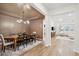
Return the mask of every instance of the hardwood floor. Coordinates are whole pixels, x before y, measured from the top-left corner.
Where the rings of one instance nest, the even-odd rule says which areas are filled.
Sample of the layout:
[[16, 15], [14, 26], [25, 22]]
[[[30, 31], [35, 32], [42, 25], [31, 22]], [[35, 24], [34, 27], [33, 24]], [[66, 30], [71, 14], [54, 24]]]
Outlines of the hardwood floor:
[[30, 49], [32, 50], [27, 51], [23, 54], [21, 55], [24, 56], [78, 56], [78, 54], [74, 52], [69, 48], [68, 49], [69, 44], [68, 46], [69, 43], [67, 42], [66, 44], [66, 41], [62, 40], [56, 40], [56, 37], [53, 37], [51, 42], [52, 44], [52, 46], [50, 47], [46, 47], [42, 44], [40, 44], [34, 48]]

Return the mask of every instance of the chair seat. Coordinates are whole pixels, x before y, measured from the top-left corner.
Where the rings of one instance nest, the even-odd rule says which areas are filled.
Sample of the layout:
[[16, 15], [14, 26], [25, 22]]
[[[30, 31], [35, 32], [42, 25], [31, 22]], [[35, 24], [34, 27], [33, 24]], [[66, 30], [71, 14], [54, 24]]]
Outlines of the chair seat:
[[10, 45], [15, 43], [13, 42], [8, 42], [3, 45], [5, 46]]

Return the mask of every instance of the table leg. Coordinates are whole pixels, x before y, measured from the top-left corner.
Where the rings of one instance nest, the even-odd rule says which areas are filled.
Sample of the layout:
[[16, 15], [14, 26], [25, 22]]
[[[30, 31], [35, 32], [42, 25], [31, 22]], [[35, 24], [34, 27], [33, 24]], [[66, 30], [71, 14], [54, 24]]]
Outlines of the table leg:
[[14, 39], [14, 47], [13, 45], [15, 52], [16, 50], [16, 39]]

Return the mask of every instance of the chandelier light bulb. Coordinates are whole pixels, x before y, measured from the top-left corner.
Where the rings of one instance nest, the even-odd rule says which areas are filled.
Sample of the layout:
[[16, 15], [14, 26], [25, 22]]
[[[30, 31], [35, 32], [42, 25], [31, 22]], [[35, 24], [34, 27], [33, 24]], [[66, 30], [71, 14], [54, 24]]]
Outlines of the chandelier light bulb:
[[28, 21], [30, 20], [25, 21], [27, 22], [27, 24], [31, 23]]

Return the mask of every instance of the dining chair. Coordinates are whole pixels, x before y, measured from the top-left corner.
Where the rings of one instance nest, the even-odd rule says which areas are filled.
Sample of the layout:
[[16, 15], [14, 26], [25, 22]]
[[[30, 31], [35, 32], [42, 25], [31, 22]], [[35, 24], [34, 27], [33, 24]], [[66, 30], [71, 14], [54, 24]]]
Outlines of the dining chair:
[[30, 40], [30, 42], [33, 42], [31, 43], [36, 42], [36, 35], [31, 35]]
[[24, 43], [23, 35], [21, 33], [19, 36], [18, 34], [17, 40], [17, 44], [18, 50], [20, 46], [24, 46], [25, 48]]
[[0, 34], [0, 38], [2, 41], [1, 40], [2, 44], [2, 51], [5, 52], [5, 48], [6, 46], [10, 46], [14, 44], [14, 42], [9, 42], [5, 41], [3, 36], [4, 35]]
[[34, 32], [31, 34], [31, 38], [32, 40], [30, 41], [36, 42], [38, 34], [36, 33], [38, 32]]
[[27, 47], [27, 42], [28, 44], [27, 39], [27, 34], [23, 34], [24, 45], [25, 43]]
[[31, 39], [30, 35], [27, 35], [27, 37], [26, 42], [31, 44], [30, 38]]

